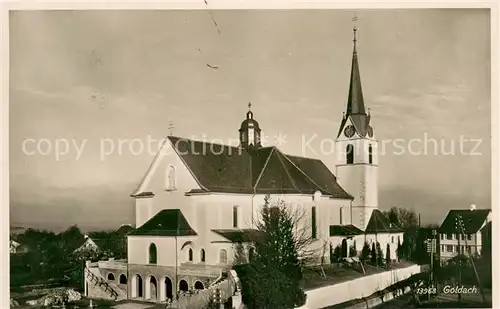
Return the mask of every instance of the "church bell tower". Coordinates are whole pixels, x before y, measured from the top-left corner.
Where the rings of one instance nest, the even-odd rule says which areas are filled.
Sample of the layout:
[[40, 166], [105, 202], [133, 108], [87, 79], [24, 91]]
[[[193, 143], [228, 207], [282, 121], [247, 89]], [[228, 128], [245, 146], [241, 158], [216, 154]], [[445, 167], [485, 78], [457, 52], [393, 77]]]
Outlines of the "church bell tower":
[[374, 131], [371, 125], [371, 117], [369, 112], [366, 112], [361, 85], [357, 51], [357, 27], [353, 28], [354, 39], [350, 81], [346, 112], [344, 112], [339, 130], [335, 142], [336, 164], [336, 174], [338, 183], [350, 194], [354, 197], [352, 204], [352, 224], [364, 230], [369, 220], [374, 209], [378, 209], [378, 159], [377, 154], [378, 142], [375, 138]]

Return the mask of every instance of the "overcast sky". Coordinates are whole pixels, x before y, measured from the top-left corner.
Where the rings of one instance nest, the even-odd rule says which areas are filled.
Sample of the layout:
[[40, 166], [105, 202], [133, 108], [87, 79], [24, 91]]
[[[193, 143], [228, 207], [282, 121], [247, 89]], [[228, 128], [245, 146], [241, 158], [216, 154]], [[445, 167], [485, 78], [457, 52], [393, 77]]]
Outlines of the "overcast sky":
[[[286, 153], [320, 158], [333, 170], [334, 156], [330, 150], [330, 143], [336, 136], [347, 98], [352, 52], [352, 11], [298, 11], [215, 11], [212, 15], [207, 11], [47, 11], [15, 12], [10, 14], [10, 104], [11, 220], [13, 224], [33, 225], [38, 222], [52, 228], [78, 224], [85, 228], [113, 227], [134, 221], [133, 201], [129, 196], [143, 176], [153, 157], [153, 150], [134, 155], [138, 143], [130, 150], [130, 140], [139, 139], [146, 144], [149, 136], [158, 142], [167, 135], [170, 120], [174, 123], [174, 135], [227, 142], [236, 139], [249, 101], [269, 146], [280, 133], [284, 138], [279, 148]], [[489, 10], [374, 10], [357, 12], [359, 62], [365, 102], [372, 114], [372, 122], [377, 138], [387, 144], [379, 166], [380, 208], [405, 207], [421, 213], [423, 222], [441, 222], [449, 208], [468, 208], [472, 202], [480, 208], [491, 208], [490, 141], [490, 31]], [[428, 143], [427, 154], [416, 154], [425, 150], [422, 143], [410, 140], [437, 139], [448, 153], [454, 143], [455, 153], [448, 156]], [[56, 139], [66, 139], [69, 144], [68, 154], [57, 159], [54, 149]], [[37, 154], [36, 143], [42, 139], [52, 142], [51, 152], [46, 155], [46, 142]], [[114, 153], [102, 157], [102, 153], [110, 150], [110, 140], [114, 141]], [[406, 148], [405, 153], [390, 142], [396, 139]], [[472, 141], [459, 143], [462, 138], [483, 140], [479, 143]], [[30, 139], [23, 151], [23, 142]], [[79, 158], [75, 145], [81, 150]]]

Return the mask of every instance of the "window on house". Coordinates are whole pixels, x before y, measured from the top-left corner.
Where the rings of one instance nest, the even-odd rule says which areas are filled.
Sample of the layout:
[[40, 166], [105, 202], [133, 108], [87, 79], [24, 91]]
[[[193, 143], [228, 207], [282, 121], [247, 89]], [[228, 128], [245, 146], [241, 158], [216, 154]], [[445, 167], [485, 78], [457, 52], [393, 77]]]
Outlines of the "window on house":
[[394, 236], [391, 236], [391, 243], [394, 243]]
[[205, 250], [203, 249], [201, 249], [200, 254], [200, 260], [201, 262], [205, 262]]
[[467, 240], [472, 240], [472, 235], [470, 234], [467, 235]]
[[460, 234], [455, 234], [455, 236], [456, 240], [460, 240]]
[[149, 264], [156, 264], [157, 262], [157, 249], [155, 244], [153, 243], [151, 243], [149, 249]]
[[453, 245], [446, 245], [446, 251], [449, 252], [453, 252]]
[[173, 190], [176, 188], [175, 177], [175, 169], [173, 166], [169, 166], [167, 170], [167, 190]]
[[227, 262], [227, 251], [225, 249], [221, 249], [219, 252], [219, 263], [222, 264], [227, 264], [228, 260]]
[[123, 274], [121, 274], [119, 278], [119, 283], [122, 284], [127, 284], [127, 277]]
[[238, 227], [238, 208], [237, 206], [233, 206], [233, 226], [234, 228]]
[[340, 219], [339, 217], [340, 221], [340, 225], [343, 225], [343, 207], [341, 207], [340, 210]]
[[347, 164], [353, 164], [354, 158], [354, 149], [353, 145], [349, 144], [346, 147], [346, 158]]
[[443, 240], [444, 240], [444, 234], [440, 234], [440, 239]]
[[190, 249], [188, 251], [188, 259], [191, 263], [193, 260], [193, 251], [194, 250]]
[[445, 245], [441, 245], [441, 252], [444, 252], [445, 250]]
[[369, 164], [372, 164], [373, 162], [372, 150], [372, 146], [370, 143], [369, 148]]
[[114, 274], [110, 273], [109, 273], [107, 277], [107, 280], [112, 281], [116, 280], [115, 279]]
[[446, 233], [446, 239], [448, 240], [452, 240], [453, 236], [453, 235], [448, 233], [447, 235]]
[[316, 208], [314, 205], [312, 208], [311, 217], [311, 221], [312, 235], [311, 235], [314, 240], [317, 236], [316, 218]]

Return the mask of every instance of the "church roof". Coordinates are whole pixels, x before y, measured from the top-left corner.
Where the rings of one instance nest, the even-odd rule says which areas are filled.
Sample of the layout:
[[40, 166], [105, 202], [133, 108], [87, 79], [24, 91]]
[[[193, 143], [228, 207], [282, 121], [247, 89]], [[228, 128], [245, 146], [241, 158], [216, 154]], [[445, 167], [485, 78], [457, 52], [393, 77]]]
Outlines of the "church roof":
[[145, 236], [145, 235], [152, 236], [196, 236], [197, 234], [190, 226], [180, 209], [163, 209], [141, 226], [128, 234], [130, 236], [134, 236], [138, 235]]
[[276, 193], [290, 194], [295, 193], [312, 194], [317, 191], [334, 198], [353, 199], [336, 181], [335, 177], [321, 160], [287, 155], [283, 153], [276, 147], [255, 148], [249, 151], [236, 147], [192, 140], [184, 138], [169, 136], [168, 138], [176, 151], [202, 189], [193, 190], [189, 193], [205, 192], [271, 194]]
[[330, 236], [354, 236], [364, 234], [362, 230], [355, 226], [351, 224], [352, 225], [330, 225]]
[[225, 230], [212, 230], [212, 232], [214, 232], [225, 238], [231, 242], [234, 243], [238, 243], [249, 242], [254, 241], [256, 236], [258, 235], [259, 231], [254, 229], [229, 229]]
[[383, 233], [390, 233], [403, 232], [403, 229], [391, 223], [385, 215], [378, 209], [374, 209], [371, 216], [366, 228], [365, 231], [366, 234]]
[[461, 215], [462, 219], [464, 228], [464, 233], [468, 234], [472, 234], [478, 232], [481, 228], [487, 219], [487, 217], [491, 211], [490, 209], [477, 209], [473, 210], [465, 209], [458, 210], [450, 210], [447, 215], [443, 222], [438, 230], [441, 233], [457, 233], [456, 222], [456, 218]]

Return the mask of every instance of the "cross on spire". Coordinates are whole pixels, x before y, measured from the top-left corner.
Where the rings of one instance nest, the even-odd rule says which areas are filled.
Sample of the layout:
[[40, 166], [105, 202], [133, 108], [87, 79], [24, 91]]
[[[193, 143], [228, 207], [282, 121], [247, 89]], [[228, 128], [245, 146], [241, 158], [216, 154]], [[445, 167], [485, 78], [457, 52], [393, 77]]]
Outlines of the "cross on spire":
[[352, 19], [353, 23], [354, 23], [353, 28], [353, 35], [354, 49], [355, 54], [356, 52], [356, 45], [357, 41], [356, 34], [358, 29], [356, 25], [356, 22], [358, 19], [356, 15], [355, 13], [355, 15]]
[[169, 124], [168, 128], [169, 132], [169, 136], [172, 136], [173, 131], [174, 127], [174, 125], [172, 121], [170, 121]]
[[251, 109], [251, 107], [252, 105], [250, 101], [248, 104], [249, 112]]

